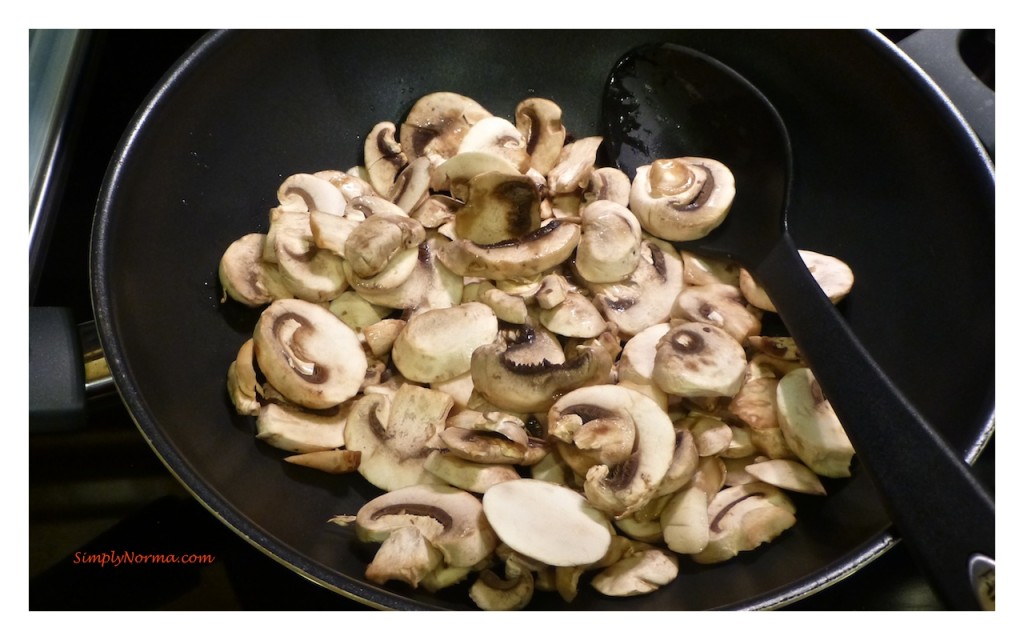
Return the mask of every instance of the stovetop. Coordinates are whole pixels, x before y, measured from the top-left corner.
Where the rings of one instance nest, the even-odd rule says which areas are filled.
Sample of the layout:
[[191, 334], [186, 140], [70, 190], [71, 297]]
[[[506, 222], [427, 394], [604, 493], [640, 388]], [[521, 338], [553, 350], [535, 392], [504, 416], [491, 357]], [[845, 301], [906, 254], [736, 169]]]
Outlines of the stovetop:
[[[116, 396], [91, 402], [85, 426], [68, 431], [29, 435], [29, 605], [32, 610], [360, 610], [368, 608], [311, 583], [245, 542], [189, 495], [156, 458]], [[77, 323], [92, 321], [88, 279], [89, 239], [94, 206], [107, 164], [128, 121], [164, 72], [203, 34], [198, 31], [115, 30], [84, 34], [72, 77], [79, 78], [69, 99], [60, 153], [47, 185], [46, 204], [55, 219], [34, 279], [30, 306], [56, 306], [70, 309]], [[915, 566], [903, 545], [899, 545], [847, 579], [788, 607], [794, 610], [935, 610], [943, 607]], [[114, 554], [139, 553], [194, 555], [194, 564], [141, 564], [114, 566]], [[994, 490], [994, 442], [976, 465], [985, 483]], [[110, 563], [84, 562], [110, 553]], [[910, 32], [893, 30], [886, 34], [898, 39]]]

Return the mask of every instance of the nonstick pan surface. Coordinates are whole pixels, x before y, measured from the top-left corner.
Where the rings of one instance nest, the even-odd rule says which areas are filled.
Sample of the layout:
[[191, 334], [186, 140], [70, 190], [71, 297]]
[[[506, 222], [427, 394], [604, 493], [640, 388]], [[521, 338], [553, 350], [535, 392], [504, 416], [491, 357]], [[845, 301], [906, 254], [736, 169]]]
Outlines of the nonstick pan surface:
[[[549, 97], [562, 106], [568, 131], [578, 137], [600, 133], [602, 85], [616, 60], [637, 44], [669, 40], [708, 52], [743, 73], [775, 103], [792, 135], [795, 158], [789, 229], [800, 247], [842, 257], [852, 266], [858, 282], [840, 310], [877, 361], [922, 413], [969, 459], [974, 459], [994, 429], [994, 181], [989, 160], [958, 114], [918, 69], [875, 33], [854, 31], [325, 31], [212, 32], [173, 68], [141, 107], [109, 167], [94, 226], [92, 265], [93, 303], [103, 345], [123, 399], [155, 452], [191, 492], [229, 527], [276, 559], [326, 587], [382, 609], [473, 609], [464, 584], [431, 595], [394, 584], [374, 586], [361, 577], [377, 546], [358, 543], [352, 531], [327, 523], [336, 514], [352, 514], [379, 491], [356, 475], [328, 476], [282, 463], [282, 453], [255, 441], [253, 422], [236, 414], [226, 394], [226, 369], [255, 324], [257, 312], [222, 302], [216, 267], [227, 244], [250, 231], [265, 232], [279, 182], [292, 173], [348, 168], [360, 162], [363, 139], [378, 120], [400, 121], [417, 97], [434, 90], [468, 94], [497, 115], [510, 117], [517, 101], [532, 95]], [[721, 565], [701, 566], [682, 559], [680, 580], [648, 596], [614, 600], [585, 589], [571, 604], [552, 594], [537, 594], [532, 609], [636, 610], [773, 608], [824, 587], [863, 565], [892, 544], [887, 518], [872, 486], [854, 463], [853, 478], [827, 483], [828, 498], [796, 498], [798, 525], [771, 544]]]

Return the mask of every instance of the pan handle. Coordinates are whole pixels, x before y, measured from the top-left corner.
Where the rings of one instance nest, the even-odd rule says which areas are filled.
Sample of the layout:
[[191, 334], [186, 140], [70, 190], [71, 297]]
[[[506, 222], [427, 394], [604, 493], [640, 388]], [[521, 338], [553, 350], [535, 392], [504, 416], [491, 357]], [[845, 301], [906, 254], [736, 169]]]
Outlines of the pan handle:
[[76, 325], [71, 310], [59, 307], [29, 307], [29, 393], [30, 399], [29, 424], [31, 433], [65, 431], [84, 427], [88, 403], [116, 392], [113, 380], [99, 344], [94, 321]]

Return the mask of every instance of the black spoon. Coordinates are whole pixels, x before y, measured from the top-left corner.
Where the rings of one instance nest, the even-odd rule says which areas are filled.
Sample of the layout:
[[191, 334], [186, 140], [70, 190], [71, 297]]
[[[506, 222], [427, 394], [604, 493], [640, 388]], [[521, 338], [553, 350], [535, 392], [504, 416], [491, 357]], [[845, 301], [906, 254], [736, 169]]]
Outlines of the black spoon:
[[859, 460], [876, 485], [896, 530], [941, 598], [952, 609], [994, 608], [995, 502], [961, 458], [906, 399], [873, 360], [805, 267], [786, 225], [789, 186], [792, 179], [792, 151], [784, 123], [772, 104], [749, 82], [725, 64], [696, 51], [673, 44], [652, 44], [630, 51], [618, 63], [609, 77], [604, 96], [605, 139], [613, 162], [632, 178], [637, 168], [659, 158], [702, 156], [722, 161], [733, 171], [737, 186], [735, 201], [724, 223], [704, 239], [678, 244], [682, 248], [735, 260], [748, 269], [770, 297], [848, 433]]

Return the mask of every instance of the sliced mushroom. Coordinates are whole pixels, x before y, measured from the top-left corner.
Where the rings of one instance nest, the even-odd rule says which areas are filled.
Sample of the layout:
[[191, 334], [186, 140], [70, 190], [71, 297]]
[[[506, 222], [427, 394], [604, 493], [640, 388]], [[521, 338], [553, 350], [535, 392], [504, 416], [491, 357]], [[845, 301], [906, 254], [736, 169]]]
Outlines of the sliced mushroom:
[[410, 318], [395, 340], [391, 354], [394, 365], [405, 377], [416, 382], [429, 383], [449, 379], [470, 371], [472, 353], [479, 347], [492, 343], [498, 335], [498, 321], [493, 311], [486, 305], [476, 302], [469, 302], [447, 308], [427, 310]]
[[366, 567], [365, 576], [369, 580], [380, 585], [392, 580], [397, 580], [408, 584], [416, 588], [425, 577], [433, 572], [443, 562], [443, 555], [416, 526], [409, 525], [401, 527], [392, 532], [382, 543], [373, 559]]
[[364, 160], [370, 184], [378, 194], [385, 195], [390, 192], [398, 175], [408, 165], [408, 160], [397, 139], [397, 127], [393, 122], [384, 121], [376, 124], [371, 130], [364, 143]]
[[678, 252], [672, 245], [659, 239], [648, 236], [641, 243], [641, 258], [636, 269], [630, 276], [621, 282], [603, 284], [593, 283], [589, 287], [594, 293], [594, 303], [609, 321], [615, 324], [624, 336], [632, 336], [646, 328], [669, 320], [673, 302], [683, 290], [682, 262]]
[[431, 189], [437, 192], [447, 191], [454, 199], [463, 203], [469, 200], [469, 185], [471, 180], [477, 176], [487, 173], [493, 173], [515, 177], [521, 175], [516, 166], [511, 163], [503, 157], [479, 151], [464, 151], [445, 161], [433, 170], [430, 183]]
[[306, 453], [336, 449], [345, 446], [344, 433], [347, 415], [347, 411], [339, 407], [317, 413], [305, 411], [298, 407], [274, 403], [267, 403], [262, 406], [256, 420], [256, 438], [275, 448], [298, 453]]
[[574, 251], [579, 241], [580, 229], [578, 224], [554, 220], [519, 238], [493, 244], [481, 245], [466, 239], [459, 238], [444, 245], [438, 254], [438, 259], [457, 275], [502, 280], [531, 277], [542, 273], [564, 262]]
[[419, 484], [439, 483], [443, 482], [424, 468], [424, 462], [429, 453], [440, 446], [438, 435], [453, 404], [451, 397], [438, 391], [410, 384], [402, 384], [391, 399], [379, 393], [364, 393], [352, 405], [345, 428], [345, 442], [348, 449], [361, 452], [359, 473], [372, 484], [386, 491]]
[[257, 399], [257, 378], [253, 363], [253, 340], [250, 338], [243, 343], [236, 356], [229, 366], [227, 384], [227, 388], [236, 412], [240, 415], [257, 416], [260, 410], [260, 405]]
[[328, 181], [340, 192], [347, 203], [358, 197], [372, 195], [378, 195], [368, 181], [368, 174], [359, 167], [354, 167], [348, 171], [330, 170], [317, 171], [314, 176]]
[[584, 207], [581, 212], [581, 235], [574, 264], [577, 273], [588, 283], [607, 283], [621, 281], [634, 273], [640, 261], [642, 230], [635, 216], [624, 206], [608, 200], [598, 200]]
[[697, 286], [711, 284], [725, 284], [738, 287], [740, 267], [736, 262], [726, 259], [697, 254], [686, 250], [680, 250], [684, 265], [684, 280], [686, 284]]
[[715, 326], [697, 322], [689, 322], [672, 327], [660, 340], [657, 347], [653, 372], [653, 381], [667, 393], [687, 397], [698, 397], [733, 396], [742, 385], [747, 364], [746, 355], [742, 347], [732, 336]]
[[707, 284], [686, 287], [675, 300], [671, 314], [673, 319], [708, 323], [723, 329], [741, 344], [749, 337], [760, 333], [762, 325], [759, 310], [755, 313], [743, 297], [738, 287], [722, 284]]
[[595, 464], [586, 471], [585, 493], [589, 501], [596, 507], [616, 518], [630, 516], [653, 498], [672, 461], [676, 435], [670, 418], [655, 402], [643, 394], [623, 387], [611, 385], [597, 385], [573, 390], [560, 397], [548, 410], [548, 424], [552, 425], [572, 414], [579, 415], [583, 424], [589, 423], [588, 416], [607, 417], [627, 417], [635, 426], [635, 445], [628, 459], [618, 465]]
[[507, 293], [493, 286], [484, 291], [480, 296], [480, 301], [490, 307], [500, 321], [513, 324], [525, 324], [529, 319], [529, 310], [526, 302], [523, 297]]
[[472, 567], [484, 560], [494, 551], [497, 541], [494, 531], [488, 522], [479, 499], [466, 491], [441, 485], [415, 485], [390, 491], [366, 503], [357, 513], [355, 523], [358, 539], [369, 542], [382, 542], [399, 529], [411, 526], [417, 529], [430, 544], [441, 552], [445, 565], [452, 567]]
[[258, 307], [280, 298], [289, 298], [293, 295], [274, 264], [269, 264], [262, 259], [267, 235], [258, 233], [247, 234], [231, 243], [224, 253], [219, 263], [218, 276], [225, 293], [230, 298], [247, 306]]
[[488, 245], [517, 239], [539, 229], [541, 224], [540, 195], [534, 182], [524, 175], [510, 175], [494, 171], [489, 171], [473, 176], [468, 183], [468, 194], [466, 203], [455, 216], [455, 231], [458, 238], [468, 240], [481, 245]]
[[263, 311], [254, 331], [254, 355], [261, 371], [271, 385], [295, 404], [314, 409], [322, 409], [335, 406], [355, 396], [363, 382], [367, 366], [367, 361], [357, 334], [337, 317], [321, 306], [300, 300], [276, 300]]
[[763, 430], [777, 428], [778, 424], [776, 403], [778, 379], [771, 375], [767, 376], [752, 376], [748, 373], [740, 388], [730, 401], [729, 411], [738, 418], [755, 430]]
[[423, 204], [430, 195], [431, 171], [431, 164], [427, 158], [415, 158], [397, 176], [391, 189], [387, 194], [387, 198], [406, 213], [413, 211]]
[[345, 273], [351, 287], [369, 302], [394, 309], [425, 309], [450, 307], [462, 300], [463, 279], [449, 270], [444, 264], [435, 258], [438, 248], [447, 243], [434, 235], [416, 247], [403, 250], [396, 253], [381, 272], [369, 278], [360, 278], [345, 261]]
[[491, 487], [499, 483], [521, 478], [515, 467], [509, 464], [474, 462], [453, 454], [435, 450], [430, 453], [424, 462], [425, 469], [450, 485], [477, 494], [483, 494]]
[[628, 175], [621, 170], [613, 167], [601, 167], [595, 169], [591, 174], [590, 179], [583, 193], [583, 201], [586, 205], [600, 200], [610, 201], [628, 208], [631, 185]]
[[301, 173], [290, 176], [283, 181], [278, 190], [277, 195], [281, 210], [293, 212], [303, 212], [318, 211], [338, 215], [343, 213], [346, 202], [342, 193], [329, 180], [313, 174]]
[[483, 152], [498, 156], [507, 160], [520, 172], [525, 172], [530, 166], [530, 157], [527, 145], [527, 139], [516, 127], [512, 122], [497, 116], [490, 116], [479, 120], [467, 131], [458, 148], [458, 153], [473, 151]]
[[676, 556], [656, 546], [636, 542], [631, 553], [596, 575], [591, 581], [591, 585], [599, 592], [605, 595], [623, 597], [650, 593], [675, 580], [678, 575], [678, 560]]
[[777, 488], [766, 483], [757, 482], [723, 489], [711, 501], [708, 507], [709, 521], [709, 542], [701, 552], [691, 555], [692, 560], [704, 564], [719, 562], [729, 559], [744, 551], [749, 551], [775, 538], [795, 524], [795, 508], [787, 496]]
[[494, 571], [487, 569], [481, 572], [469, 591], [470, 597], [477, 606], [486, 611], [515, 611], [523, 609], [532, 599], [535, 588], [533, 573], [525, 568], [519, 566], [514, 560], [510, 560], [506, 562], [505, 578], [499, 577]]
[[344, 273], [344, 260], [334, 252], [317, 248], [312, 232], [309, 213], [286, 211], [278, 208], [271, 211], [271, 229], [268, 236], [283, 283], [296, 297], [313, 302], [321, 302], [331, 300], [347, 288], [348, 284]]
[[692, 433], [684, 426], [674, 425], [675, 433], [675, 444], [670, 465], [658, 488], [657, 495], [662, 496], [674, 493], [692, 480], [698, 471], [701, 459]]
[[819, 475], [827, 477], [849, 477], [852, 458], [855, 452], [839, 420], [829, 402], [824, 396], [810, 368], [800, 368], [784, 375], [777, 386], [777, 403], [779, 424], [787, 444], [807, 466]]
[[593, 338], [602, 334], [606, 329], [608, 323], [589, 298], [575, 291], [571, 291], [566, 293], [562, 302], [550, 308], [540, 310], [537, 315], [539, 321], [545, 328], [558, 335], [579, 338]]
[[450, 92], [435, 92], [423, 96], [416, 101], [399, 129], [399, 138], [402, 149], [410, 160], [421, 157], [426, 157], [434, 167], [456, 155], [463, 138], [474, 124], [493, 115], [474, 100], [466, 96]]
[[706, 236], [725, 219], [735, 195], [735, 181], [731, 172], [724, 164], [709, 158], [683, 157], [656, 160], [650, 165], [638, 167], [632, 185], [630, 200], [630, 208], [646, 231], [660, 238], [671, 241], [693, 240]]
[[517, 106], [515, 112], [516, 127], [526, 139], [531, 168], [545, 177], [557, 162], [566, 138], [566, 132], [562, 119], [562, 109], [554, 102], [545, 98], [536, 97], [523, 100]]
[[548, 186], [552, 194], [564, 194], [574, 192], [586, 186], [595, 167], [597, 152], [603, 140], [601, 136], [593, 136], [578, 139], [563, 146], [556, 164], [547, 174]]
[[[834, 303], [840, 302], [851, 290], [854, 282], [854, 275], [849, 265], [835, 257], [807, 250], [799, 250], [800, 255], [814, 279], [828, 298]], [[751, 305], [766, 311], [775, 312], [775, 306], [748, 270], [741, 268], [738, 286]]]
[[766, 460], [747, 465], [745, 469], [750, 475], [759, 480], [786, 490], [815, 495], [825, 495], [826, 491], [818, 475], [802, 463], [792, 460], [779, 459], [777, 460]]
[[296, 465], [314, 469], [332, 474], [342, 474], [354, 472], [358, 469], [361, 456], [360, 452], [343, 449], [330, 449], [332, 450], [317, 451], [295, 454], [284, 458], [285, 462]]
[[483, 496], [483, 508], [488, 521], [501, 541], [519, 553], [552, 566], [568, 566], [583, 565], [598, 561], [605, 555], [611, 542], [610, 526], [606, 516], [589, 504], [582, 495], [563, 486], [531, 478], [524, 478], [494, 485]]
[[560, 364], [555, 364], [545, 361], [534, 364], [518, 364], [515, 360], [515, 347], [507, 348], [499, 343], [481, 346], [472, 353], [471, 372], [475, 390], [491, 403], [507, 411], [528, 413], [547, 411], [556, 398], [570, 390], [589, 385], [607, 383], [610, 378], [612, 361], [606, 350], [597, 346], [581, 346], [573, 357]]
[[309, 224], [314, 244], [318, 248], [330, 251], [344, 258], [345, 243], [352, 232], [361, 222], [348, 217], [325, 213], [320, 211], [309, 212]]
[[426, 239], [426, 231], [419, 222], [405, 215], [398, 215], [387, 213], [377, 213], [366, 218], [351, 232], [346, 241], [344, 255], [353, 273], [362, 278], [369, 278], [381, 272], [394, 255], [403, 250], [416, 247]]
[[704, 550], [708, 543], [710, 531], [709, 526], [708, 506], [709, 498], [700, 487], [692, 486], [683, 489], [672, 495], [660, 514], [660, 520], [665, 544], [670, 550], [683, 554], [695, 554]]

